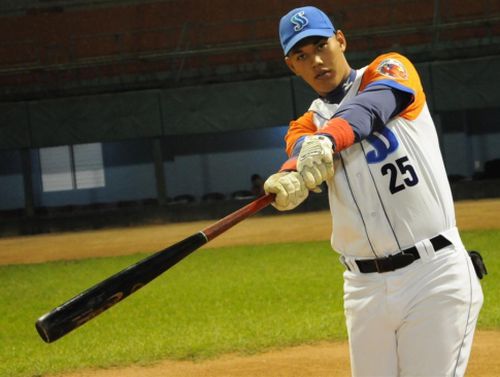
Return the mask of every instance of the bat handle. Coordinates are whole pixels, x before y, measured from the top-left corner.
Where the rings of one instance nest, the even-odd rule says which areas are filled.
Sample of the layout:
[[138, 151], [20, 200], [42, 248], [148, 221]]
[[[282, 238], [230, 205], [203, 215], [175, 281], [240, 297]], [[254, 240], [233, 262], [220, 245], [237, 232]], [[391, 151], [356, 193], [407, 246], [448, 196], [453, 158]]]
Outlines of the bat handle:
[[207, 242], [213, 239], [230, 228], [243, 220], [248, 217], [256, 213], [262, 209], [266, 207], [274, 200], [275, 196], [274, 194], [267, 194], [262, 196], [236, 211], [230, 214], [213, 224], [207, 227], [201, 231], [205, 236], [207, 238]]

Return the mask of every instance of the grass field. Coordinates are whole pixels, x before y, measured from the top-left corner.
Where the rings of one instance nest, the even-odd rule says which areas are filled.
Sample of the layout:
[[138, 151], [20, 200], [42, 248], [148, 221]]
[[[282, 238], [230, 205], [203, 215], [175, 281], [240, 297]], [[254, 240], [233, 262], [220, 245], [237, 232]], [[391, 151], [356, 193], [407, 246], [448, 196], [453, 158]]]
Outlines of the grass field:
[[[0, 376], [35, 376], [89, 367], [105, 367], [138, 363], [146, 364], [166, 358], [183, 359], [202, 359], [230, 352], [253, 353], [268, 349], [327, 340], [346, 338], [342, 305], [342, 268], [327, 241], [315, 242], [202, 249], [122, 303], [55, 343], [47, 345], [40, 340], [34, 328], [36, 318], [89, 286], [144, 257], [138, 254], [129, 256], [53, 262], [40, 264], [0, 266], [2, 289], [0, 293]], [[480, 250], [488, 263], [489, 274], [483, 283], [486, 300], [479, 321], [479, 329], [500, 329], [500, 294], [496, 284], [500, 268], [500, 230], [461, 232], [467, 248]]]

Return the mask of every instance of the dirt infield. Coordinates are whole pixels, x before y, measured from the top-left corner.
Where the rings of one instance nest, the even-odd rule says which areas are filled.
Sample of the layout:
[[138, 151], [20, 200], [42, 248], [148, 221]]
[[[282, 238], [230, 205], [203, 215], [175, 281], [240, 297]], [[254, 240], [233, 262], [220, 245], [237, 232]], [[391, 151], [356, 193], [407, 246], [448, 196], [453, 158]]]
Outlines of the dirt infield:
[[[65, 377], [208, 377], [313, 377], [332, 376], [341, 377], [350, 375], [347, 344], [343, 342], [300, 346], [251, 356], [228, 355], [217, 359], [202, 362], [166, 361], [147, 367], [134, 366], [123, 368], [100, 370], [88, 370], [65, 375]], [[214, 221], [158, 225], [120, 229], [112, 229], [73, 233], [50, 234], [25, 237], [13, 237], [0, 239], [0, 264], [36, 263], [51, 260], [62, 260], [130, 254], [139, 252], [154, 252], [182, 239], [203, 228]], [[215, 247], [236, 245], [321, 240], [329, 239], [331, 228], [330, 212], [322, 212], [261, 217], [257, 216], [247, 220], [204, 247]], [[478, 201], [464, 201], [456, 203], [457, 222], [460, 230], [481, 229], [498, 229], [500, 225], [500, 200], [482, 200]], [[467, 376], [472, 377], [500, 376], [500, 363], [493, 353], [500, 348], [500, 333], [481, 331], [476, 335]], [[307, 232], [303, 232], [303, 224], [307, 224]]]
[[[324, 343], [313, 345], [306, 345], [270, 352], [248, 357], [228, 355], [217, 359], [198, 363], [186, 361], [164, 361], [149, 367], [132, 366], [127, 368], [100, 370], [91, 370], [63, 375], [65, 377], [204, 377], [350, 377], [347, 343]], [[498, 339], [498, 332], [482, 332], [477, 333], [469, 365], [467, 377], [498, 377], [500, 373], [500, 364], [497, 360], [496, 351], [500, 343]]]

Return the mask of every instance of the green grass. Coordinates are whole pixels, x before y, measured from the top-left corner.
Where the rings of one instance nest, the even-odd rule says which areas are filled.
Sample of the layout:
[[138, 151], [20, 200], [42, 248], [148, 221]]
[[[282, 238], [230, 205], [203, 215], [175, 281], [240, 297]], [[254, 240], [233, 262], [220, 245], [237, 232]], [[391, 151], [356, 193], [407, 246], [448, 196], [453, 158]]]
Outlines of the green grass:
[[481, 281], [484, 295], [484, 303], [478, 321], [478, 328], [483, 329], [500, 330], [500, 230], [483, 230], [479, 231], [475, 231], [461, 232], [462, 239], [467, 249], [480, 251], [487, 267], [488, 273]]
[[[33, 325], [37, 317], [101, 280], [144, 257], [144, 255], [31, 265], [0, 266], [0, 279], [2, 286], [0, 297], [0, 376], [34, 376], [90, 367], [105, 367], [135, 363], [146, 364], [165, 358], [182, 359], [202, 359], [230, 352], [253, 353], [268, 349], [327, 340], [346, 339], [342, 303], [342, 268], [327, 242], [317, 242], [200, 250], [121, 303], [55, 343], [45, 345], [39, 337]], [[482, 281], [486, 298], [479, 324], [482, 329], [500, 329], [498, 276], [500, 269], [500, 231], [463, 232], [464, 241], [468, 247], [482, 251], [488, 265], [489, 275]]]

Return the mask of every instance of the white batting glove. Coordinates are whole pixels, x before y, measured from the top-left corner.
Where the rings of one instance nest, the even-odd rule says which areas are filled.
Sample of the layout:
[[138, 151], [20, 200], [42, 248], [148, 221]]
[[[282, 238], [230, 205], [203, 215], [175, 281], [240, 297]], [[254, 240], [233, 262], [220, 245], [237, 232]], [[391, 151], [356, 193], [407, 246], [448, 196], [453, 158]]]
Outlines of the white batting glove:
[[297, 172], [294, 171], [290, 172], [283, 172], [274, 174], [269, 177], [264, 184], [264, 189], [267, 194], [271, 193], [276, 194], [274, 202], [271, 203], [275, 208], [281, 211], [287, 211], [295, 208], [307, 198], [309, 192], [305, 185], [302, 176]]
[[333, 165], [333, 149], [331, 140], [327, 137], [322, 135], [312, 135], [305, 138], [300, 151], [297, 162], [297, 170], [303, 178], [307, 188], [316, 192], [321, 192], [321, 190], [318, 186], [323, 182], [333, 177], [334, 172]]

